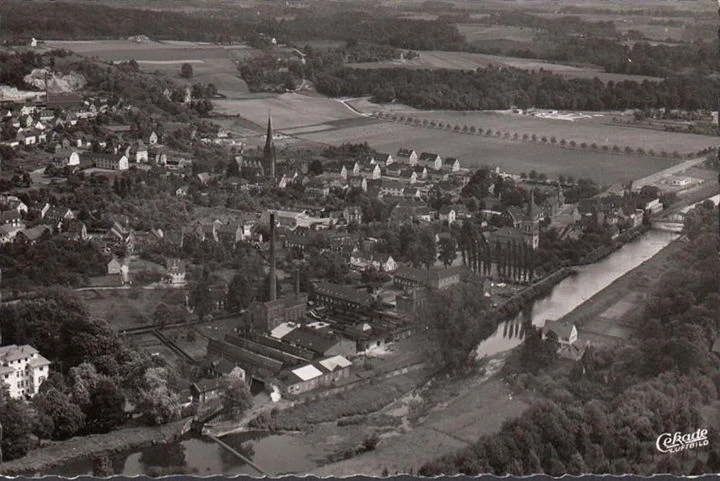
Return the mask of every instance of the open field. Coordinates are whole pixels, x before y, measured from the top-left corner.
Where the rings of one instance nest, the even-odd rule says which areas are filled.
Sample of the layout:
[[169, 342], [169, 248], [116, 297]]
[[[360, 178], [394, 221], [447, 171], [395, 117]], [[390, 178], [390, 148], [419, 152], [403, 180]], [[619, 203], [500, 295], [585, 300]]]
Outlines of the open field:
[[228, 99], [215, 101], [214, 113], [233, 115], [237, 114], [260, 125], [266, 125], [267, 121], [268, 111], [272, 113], [273, 127], [280, 131], [293, 128], [312, 126], [326, 123], [330, 121], [354, 118], [360, 116], [340, 102], [323, 97], [309, 96], [293, 93], [287, 93], [278, 95], [270, 94], [254, 96], [246, 99]]
[[[189, 83], [214, 83], [221, 94], [232, 96], [248, 94], [247, 84], [238, 76], [237, 62], [258, 53], [258, 51], [245, 45], [217, 45], [206, 43], [171, 41], [156, 41], [134, 42], [127, 40], [99, 40], [97, 41], [47, 41], [45, 45], [47, 49], [61, 48], [71, 50], [86, 57], [96, 57], [102, 60], [115, 62], [133, 60], [137, 61], [142, 70], [175, 74], [175, 80], [182, 84]], [[189, 63], [193, 66], [194, 75], [192, 79], [186, 80], [179, 77], [181, 63]]]
[[470, 23], [457, 25], [460, 34], [465, 37], [467, 42], [471, 43], [479, 41], [498, 40], [508, 40], [520, 42], [532, 42], [535, 35], [534, 29], [530, 28], [503, 25], [501, 26], [489, 26]]
[[407, 116], [454, 125], [469, 126], [496, 131], [523, 134], [551, 137], [555, 137], [559, 143], [562, 138], [569, 142], [573, 140], [579, 144], [584, 142], [590, 145], [595, 142], [601, 148], [605, 145], [611, 148], [616, 145], [622, 150], [628, 146], [635, 150], [639, 147], [648, 150], [652, 149], [658, 154], [664, 151], [671, 155], [675, 150], [681, 154], [692, 153], [716, 145], [718, 139], [710, 136], [669, 132], [632, 127], [613, 122], [613, 118], [628, 119], [623, 113], [611, 112], [590, 112], [572, 121], [518, 114], [507, 111], [482, 111], [470, 112], [448, 111], [424, 111], [408, 107], [402, 110], [397, 104], [386, 110], [385, 106], [363, 101], [354, 101], [350, 104], [360, 111], [368, 113], [378, 111]]
[[158, 304], [162, 302], [168, 305], [181, 307], [185, 299], [185, 291], [181, 289], [171, 289], [128, 289], [106, 290], [89, 290], [81, 292], [82, 299], [90, 313], [91, 317], [107, 320], [115, 331], [136, 327], [139, 325], [151, 323], [153, 316]]
[[520, 173], [535, 170], [553, 179], [560, 175], [571, 175], [576, 178], [589, 178], [603, 184], [622, 182], [641, 177], [673, 165], [676, 161], [668, 159], [626, 156], [628, 155], [565, 149], [533, 142], [511, 141], [457, 133], [387, 122], [306, 134], [302, 134], [302, 138], [328, 144], [339, 144], [345, 142], [366, 142], [379, 152], [394, 153], [401, 147], [411, 148], [417, 151], [432, 151], [446, 157], [458, 157], [462, 167], [473, 168], [483, 165], [498, 166], [509, 173]]
[[592, 79], [596, 77], [602, 81], [614, 81], [633, 80], [639, 82], [644, 80], [659, 81], [659, 78], [635, 75], [604, 73], [601, 68], [593, 66], [578, 67], [532, 59], [528, 59], [463, 52], [429, 51], [421, 51], [419, 57], [411, 60], [402, 60], [349, 64], [349, 66], [365, 69], [380, 68], [438, 69], [448, 69], [471, 70], [485, 67], [489, 65], [511, 67], [526, 70], [537, 70], [542, 69], [560, 75], [573, 78], [583, 78]]

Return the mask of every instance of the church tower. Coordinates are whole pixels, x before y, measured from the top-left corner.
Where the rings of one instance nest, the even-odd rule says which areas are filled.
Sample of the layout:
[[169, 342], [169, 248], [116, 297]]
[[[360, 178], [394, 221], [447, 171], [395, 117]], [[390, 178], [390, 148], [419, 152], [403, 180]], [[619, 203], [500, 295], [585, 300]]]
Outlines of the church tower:
[[539, 243], [539, 219], [534, 199], [534, 189], [532, 189], [530, 195], [530, 199], [525, 217], [521, 222], [521, 226], [524, 242], [534, 250], [538, 249]]
[[270, 112], [269, 111], [267, 128], [266, 141], [264, 148], [264, 169], [267, 177], [273, 182], [275, 181], [276, 173], [276, 153], [273, 139], [273, 135]]

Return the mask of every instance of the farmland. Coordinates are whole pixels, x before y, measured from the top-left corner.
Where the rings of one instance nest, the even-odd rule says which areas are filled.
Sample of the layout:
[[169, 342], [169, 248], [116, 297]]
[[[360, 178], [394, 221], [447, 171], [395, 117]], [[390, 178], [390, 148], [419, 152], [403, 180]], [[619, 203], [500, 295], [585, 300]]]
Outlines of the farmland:
[[530, 142], [517, 142], [473, 135], [460, 134], [449, 131], [423, 128], [388, 122], [306, 134], [301, 135], [305, 139], [331, 144], [366, 141], [377, 151], [393, 153], [403, 146], [418, 151], [432, 151], [444, 156], [458, 157], [464, 167], [473, 168], [482, 165], [493, 165], [512, 173], [528, 172], [535, 170], [555, 179], [559, 174], [571, 175], [577, 178], [589, 178], [601, 183], [625, 182], [671, 166], [678, 161], [657, 158], [628, 156], [621, 154], [590, 152], [566, 149]]
[[218, 113], [232, 115], [238, 114], [251, 121], [264, 126], [267, 121], [268, 111], [272, 111], [273, 126], [280, 130], [311, 126], [320, 126], [331, 121], [359, 117], [356, 113], [341, 103], [324, 97], [310, 96], [292, 93], [278, 95], [270, 94], [253, 96], [245, 99], [229, 99], [216, 101], [214, 111]]
[[228, 46], [189, 42], [171, 41], [151, 41], [135, 42], [127, 40], [100, 40], [98, 41], [47, 41], [45, 47], [49, 49], [67, 49], [88, 57], [96, 57], [102, 60], [115, 62], [135, 60], [142, 70], [151, 72], [158, 71], [173, 75], [178, 83], [186, 83], [179, 76], [180, 66], [184, 63], [190, 63], [195, 74], [189, 83], [214, 83], [221, 94], [233, 96], [248, 94], [247, 84], [238, 76], [237, 65], [238, 61], [256, 54], [256, 50], [244, 45], [232, 45]]
[[574, 140], [579, 144], [584, 142], [590, 145], [594, 143], [601, 147], [607, 145], [611, 148], [616, 145], [623, 150], [627, 145], [633, 149], [653, 150], [658, 153], [665, 151], [670, 154], [676, 151], [682, 154], [692, 153], [716, 145], [715, 138], [703, 135], [668, 132], [625, 125], [614, 120], [629, 120], [633, 117], [617, 112], [594, 113], [583, 115], [579, 112], [574, 121], [525, 115], [504, 111], [487, 111], [471, 112], [449, 111], [425, 111], [397, 105], [383, 106], [360, 100], [351, 102], [352, 106], [363, 112], [370, 113], [377, 111], [387, 112], [398, 116], [402, 115], [424, 120], [448, 123], [462, 127], [466, 125], [496, 131], [523, 134], [551, 137], [556, 137], [558, 143], [561, 139]]
[[536, 32], [531, 28], [518, 27], [512, 26], [489, 26], [470, 23], [466, 24], [458, 24], [458, 29], [461, 35], [463, 35], [468, 43], [472, 43], [482, 41], [486, 41], [509, 40], [517, 42], [525, 42], [529, 43], [533, 41]]
[[592, 66], [579, 67], [538, 60], [465, 52], [427, 51], [422, 51], [417, 58], [410, 60], [401, 60], [378, 62], [348, 64], [348, 66], [362, 69], [385, 68], [432, 69], [471, 70], [491, 65], [509, 67], [532, 71], [542, 69], [560, 75], [572, 78], [583, 78], [590, 79], [597, 78], [604, 82], [613, 81], [633, 80], [639, 82], [646, 80], [659, 81], [659, 78], [636, 75], [605, 73], [600, 67]]
[[[444, 156], [453, 156], [460, 159], [464, 167], [470, 168], [488, 164], [496, 165], [509, 172], [518, 173], [536, 170], [554, 178], [561, 174], [593, 179], [598, 182], [610, 184], [639, 178], [674, 165], [678, 160], [636, 156], [607, 152], [596, 152], [566, 149], [534, 142], [514, 141], [413, 126], [394, 122], [378, 121], [365, 115], [381, 107], [362, 101], [349, 102], [353, 107], [367, 113], [361, 115], [339, 102], [325, 98], [291, 94], [257, 96], [249, 99], [219, 100], [214, 112], [230, 115], [238, 114], [260, 125], [266, 123], [268, 110], [272, 110], [273, 124], [277, 131], [303, 140], [326, 144], [338, 145], [344, 142], [367, 142], [377, 151], [394, 153], [401, 147], [409, 147], [419, 151], [435, 151]], [[464, 115], [469, 115], [475, 125], [506, 131], [532, 132], [542, 136], [552, 136], [601, 145], [608, 143], [613, 146], [622, 140], [644, 146], [651, 143], [658, 153], [666, 147], [671, 152], [683, 147], [689, 151], [695, 151], [713, 144], [710, 137], [676, 134], [606, 125], [596, 119], [586, 122], [572, 122], [494, 113], [423, 112], [413, 110], [413, 118], [425, 116], [429, 119], [438, 114], [463, 124]], [[262, 140], [260, 134], [242, 140], [257, 143]], [[409, 111], [408, 107], [392, 106]]]

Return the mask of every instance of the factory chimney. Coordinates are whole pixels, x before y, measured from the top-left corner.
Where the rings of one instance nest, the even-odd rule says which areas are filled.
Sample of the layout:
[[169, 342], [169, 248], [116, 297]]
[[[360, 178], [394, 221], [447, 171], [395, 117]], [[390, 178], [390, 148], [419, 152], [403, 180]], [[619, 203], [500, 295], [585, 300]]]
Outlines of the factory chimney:
[[271, 302], [277, 300], [276, 271], [275, 236], [275, 214], [270, 212], [270, 262], [269, 285], [269, 298]]
[[295, 295], [298, 296], [300, 295], [300, 269], [298, 268], [295, 273]]

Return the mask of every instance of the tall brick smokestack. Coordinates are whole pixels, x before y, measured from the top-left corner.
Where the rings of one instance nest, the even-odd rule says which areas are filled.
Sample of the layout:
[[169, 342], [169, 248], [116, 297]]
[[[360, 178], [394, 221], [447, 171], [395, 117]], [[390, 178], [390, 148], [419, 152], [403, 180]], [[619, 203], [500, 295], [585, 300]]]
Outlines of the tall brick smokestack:
[[274, 301], [277, 299], [276, 272], [275, 238], [275, 214], [270, 212], [270, 262], [269, 285], [269, 295], [270, 301]]

